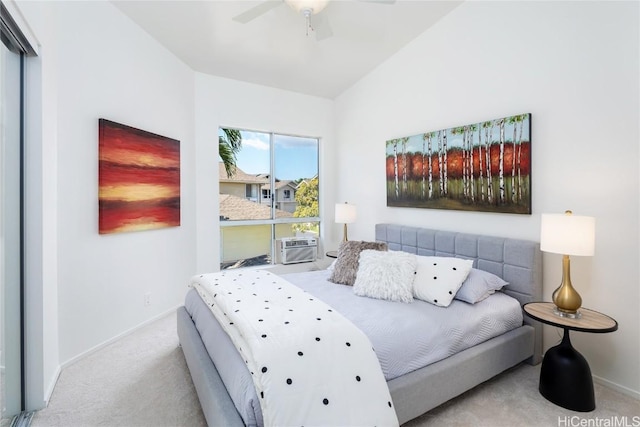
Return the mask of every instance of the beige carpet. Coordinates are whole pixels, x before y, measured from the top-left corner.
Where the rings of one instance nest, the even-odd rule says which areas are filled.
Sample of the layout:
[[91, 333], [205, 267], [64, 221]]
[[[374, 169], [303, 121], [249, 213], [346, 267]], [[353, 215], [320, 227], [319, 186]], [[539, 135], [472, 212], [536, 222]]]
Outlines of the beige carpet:
[[[170, 315], [151, 324], [66, 368], [61, 374], [48, 407], [34, 415], [32, 426], [89, 427], [97, 426], [138, 427], [184, 426], [193, 427], [206, 426], [176, 333], [176, 316]], [[406, 424], [411, 427], [442, 426], [550, 426], [558, 427], [601, 426], [640, 427], [640, 401], [596, 384], [596, 410], [589, 413], [580, 413], [563, 409], [545, 400], [537, 391], [539, 368], [523, 364], [510, 370], [453, 400]]]

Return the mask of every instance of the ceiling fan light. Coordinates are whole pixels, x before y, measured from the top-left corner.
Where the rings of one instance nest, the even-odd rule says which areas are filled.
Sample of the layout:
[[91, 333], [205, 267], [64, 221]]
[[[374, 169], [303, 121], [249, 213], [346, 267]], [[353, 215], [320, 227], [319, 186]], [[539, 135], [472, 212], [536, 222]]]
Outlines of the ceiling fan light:
[[306, 11], [310, 11], [313, 16], [323, 10], [328, 4], [329, 0], [284, 0], [286, 4], [299, 13]]

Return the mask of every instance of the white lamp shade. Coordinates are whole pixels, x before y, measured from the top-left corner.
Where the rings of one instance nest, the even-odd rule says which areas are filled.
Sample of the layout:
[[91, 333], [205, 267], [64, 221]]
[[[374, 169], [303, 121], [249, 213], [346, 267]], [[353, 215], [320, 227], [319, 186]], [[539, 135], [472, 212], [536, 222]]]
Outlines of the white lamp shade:
[[540, 248], [542, 251], [566, 255], [585, 256], [593, 256], [595, 251], [595, 218], [591, 217], [562, 214], [542, 214], [541, 219], [541, 231]]
[[335, 223], [341, 223], [348, 224], [356, 222], [356, 214], [357, 214], [355, 205], [350, 205], [346, 203], [339, 203], [335, 205]]

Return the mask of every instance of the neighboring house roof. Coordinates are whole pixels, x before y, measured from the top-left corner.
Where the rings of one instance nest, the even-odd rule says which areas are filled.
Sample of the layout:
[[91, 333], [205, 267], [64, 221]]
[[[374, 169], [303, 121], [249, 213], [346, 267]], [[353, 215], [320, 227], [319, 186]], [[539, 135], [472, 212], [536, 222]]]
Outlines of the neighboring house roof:
[[[295, 190], [296, 186], [294, 185], [293, 181], [289, 180], [284, 180], [280, 181], [277, 181], [275, 186], [276, 190], [282, 189], [283, 187], [288, 186]], [[270, 184], [266, 184], [261, 187], [264, 189], [270, 189]]]
[[[261, 204], [250, 201], [240, 197], [226, 194], [220, 194], [219, 196], [220, 216], [221, 220], [239, 220], [262, 219], [269, 219], [271, 214], [270, 212], [271, 208], [269, 204]], [[276, 218], [293, 217], [292, 213], [277, 209], [276, 210]]]
[[231, 182], [251, 184], [264, 184], [268, 183], [268, 179], [266, 179], [261, 175], [254, 175], [248, 174], [236, 167], [236, 170], [234, 175], [230, 177], [227, 176], [225, 168], [223, 163], [219, 161], [219, 182]]
[[[223, 162], [219, 162], [219, 182], [225, 183], [229, 183], [262, 184], [261, 188], [269, 190], [271, 187], [269, 181], [271, 175], [262, 173], [255, 175], [248, 174], [236, 167], [236, 171], [234, 175], [228, 178]], [[293, 180], [277, 180], [275, 187], [278, 190], [284, 187], [288, 186], [295, 190], [297, 187]]]

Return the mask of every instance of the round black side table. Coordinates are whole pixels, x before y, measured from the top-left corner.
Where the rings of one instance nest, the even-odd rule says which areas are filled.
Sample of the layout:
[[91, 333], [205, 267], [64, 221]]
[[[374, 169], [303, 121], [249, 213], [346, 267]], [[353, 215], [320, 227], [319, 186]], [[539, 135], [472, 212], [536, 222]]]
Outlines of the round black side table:
[[547, 350], [542, 361], [539, 386], [540, 393], [548, 400], [555, 404], [568, 409], [581, 412], [587, 412], [595, 410], [595, 399], [592, 376], [587, 360], [571, 345], [569, 333], [570, 330], [592, 333], [603, 333], [612, 332], [618, 329], [618, 323], [610, 317], [598, 312], [584, 308], [580, 308], [581, 317], [576, 319], [561, 317], [553, 313], [554, 303], [532, 302], [524, 305], [523, 310], [530, 317], [543, 323], [564, 329], [563, 339], [560, 344]]

